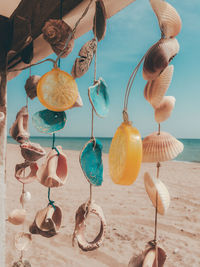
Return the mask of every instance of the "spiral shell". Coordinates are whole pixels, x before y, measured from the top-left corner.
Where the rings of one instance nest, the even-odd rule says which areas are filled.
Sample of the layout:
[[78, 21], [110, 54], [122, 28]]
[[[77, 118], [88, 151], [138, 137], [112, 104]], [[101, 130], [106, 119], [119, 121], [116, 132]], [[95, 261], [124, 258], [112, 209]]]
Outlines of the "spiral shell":
[[164, 97], [160, 105], [156, 110], [155, 108], [155, 119], [157, 123], [160, 123], [168, 119], [171, 115], [173, 108], [174, 110], [175, 101], [176, 101], [175, 97], [171, 96], [164, 96]]

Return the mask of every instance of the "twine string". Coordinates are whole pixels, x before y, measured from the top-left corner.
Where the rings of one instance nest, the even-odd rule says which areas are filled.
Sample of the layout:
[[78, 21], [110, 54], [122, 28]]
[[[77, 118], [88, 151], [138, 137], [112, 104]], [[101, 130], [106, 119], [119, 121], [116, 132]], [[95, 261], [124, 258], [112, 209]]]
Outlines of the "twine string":
[[55, 145], [55, 141], [56, 137], [54, 132], [53, 134], [52, 145], [52, 149], [56, 150], [58, 157], [60, 154], [60, 153], [56, 146]]
[[54, 209], [55, 211], [56, 209], [56, 208], [54, 204], [55, 201], [51, 200], [50, 197], [50, 192], [51, 188], [49, 186], [48, 191], [48, 202], [49, 200], [48, 206], [51, 205]]

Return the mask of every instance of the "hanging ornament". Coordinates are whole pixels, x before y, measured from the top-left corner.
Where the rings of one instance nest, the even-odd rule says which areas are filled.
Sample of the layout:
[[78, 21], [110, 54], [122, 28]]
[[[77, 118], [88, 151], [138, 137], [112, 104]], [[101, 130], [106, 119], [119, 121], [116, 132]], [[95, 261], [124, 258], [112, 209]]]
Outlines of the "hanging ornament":
[[9, 215], [7, 220], [11, 223], [15, 225], [19, 225], [24, 223], [26, 216], [26, 211], [23, 209], [13, 209], [15, 210], [11, 211]]
[[[37, 179], [37, 176], [38, 166], [36, 162], [31, 162], [25, 161], [24, 163], [18, 164], [16, 165], [15, 170], [15, 178], [20, 182], [24, 184], [26, 184], [31, 183]], [[29, 173], [25, 175], [25, 171], [28, 167], [28, 170], [30, 167]]]
[[106, 24], [107, 20], [106, 15], [106, 10], [104, 4], [105, 3], [101, 0], [97, 0], [95, 4], [96, 4], [95, 15], [94, 17], [93, 28], [94, 35], [97, 37], [98, 41], [100, 41], [104, 38], [106, 31]]
[[32, 100], [36, 97], [37, 97], [37, 85], [41, 77], [37, 75], [33, 75], [29, 77], [26, 81], [25, 86], [25, 90], [28, 97]]
[[24, 142], [24, 143], [20, 145], [21, 151], [21, 153], [24, 159], [29, 162], [37, 161], [38, 160], [44, 156], [45, 156], [46, 152], [40, 145], [40, 144], [30, 142], [29, 140], [28, 142]]
[[155, 110], [155, 121], [158, 123], [164, 122], [166, 120], [170, 117], [172, 112], [174, 108], [175, 102], [176, 101], [175, 97], [171, 96], [164, 96], [162, 102], [161, 100], [160, 106], [158, 106]]

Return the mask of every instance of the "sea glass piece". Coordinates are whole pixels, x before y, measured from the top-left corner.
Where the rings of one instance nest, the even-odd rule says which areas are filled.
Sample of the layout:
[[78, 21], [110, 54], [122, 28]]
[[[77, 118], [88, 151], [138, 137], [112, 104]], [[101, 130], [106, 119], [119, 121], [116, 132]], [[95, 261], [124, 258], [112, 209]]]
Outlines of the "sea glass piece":
[[87, 180], [93, 185], [96, 186], [101, 186], [101, 185], [103, 181], [103, 173], [102, 154], [102, 145], [100, 141], [96, 139], [97, 140], [91, 140], [87, 143], [86, 143], [81, 152], [79, 158], [81, 167]]
[[56, 112], [46, 109], [35, 113], [32, 118], [33, 124], [37, 130], [43, 133], [50, 134], [58, 131], [64, 128], [66, 121], [66, 114], [63, 110], [63, 112]]
[[94, 84], [96, 85], [89, 87], [88, 92], [90, 101], [97, 115], [101, 117], [105, 117], [108, 115], [109, 109], [109, 96], [107, 90], [107, 86], [105, 82], [102, 78], [98, 78], [100, 79]]
[[142, 158], [142, 142], [141, 137], [139, 131], [128, 122], [123, 122], [118, 128], [112, 140], [109, 152], [109, 168], [110, 176], [114, 183], [122, 185], [131, 185], [136, 179], [138, 175], [140, 169]]

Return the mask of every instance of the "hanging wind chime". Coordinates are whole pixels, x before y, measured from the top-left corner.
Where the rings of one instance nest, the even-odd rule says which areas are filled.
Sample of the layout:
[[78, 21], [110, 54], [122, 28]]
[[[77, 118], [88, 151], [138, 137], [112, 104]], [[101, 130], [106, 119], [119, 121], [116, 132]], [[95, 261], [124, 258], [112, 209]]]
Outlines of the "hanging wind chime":
[[129, 263], [129, 267], [137, 267], [141, 266], [146, 267], [161, 267], [165, 265], [166, 255], [165, 251], [157, 245], [158, 240], [157, 239], [158, 213], [164, 216], [170, 204], [170, 195], [164, 183], [159, 179], [160, 175], [159, 171], [161, 166], [160, 162], [167, 161], [174, 159], [177, 155], [183, 151], [183, 144], [167, 132], [162, 132], [159, 124], [168, 119], [170, 116], [175, 104], [175, 98], [172, 96], [164, 96], [171, 82], [174, 68], [173, 65], [168, 65], [179, 51], [179, 45], [175, 37], [181, 31], [181, 19], [175, 8], [165, 1], [159, 0], [150, 0], [151, 5], [153, 10], [157, 16], [161, 32], [161, 39], [149, 49], [145, 55], [143, 69], [143, 78], [148, 81], [144, 90], [144, 98], [150, 103], [154, 109], [155, 119], [158, 124], [158, 131], [151, 134], [143, 139], [143, 162], [152, 162], [156, 163], [156, 177], [152, 177], [147, 171], [144, 175], [144, 182], [147, 193], [155, 209], [155, 222], [154, 239], [148, 242], [147, 247], [141, 255], [132, 258]]
[[[99, 1], [96, 1], [96, 5], [93, 28], [94, 38], [86, 43], [81, 49], [79, 53], [80, 58], [77, 58], [72, 69], [72, 75], [76, 78], [81, 77], [88, 69], [92, 61], [93, 57], [95, 57], [94, 79], [93, 86], [89, 86], [88, 93], [89, 98], [92, 108], [91, 133], [91, 138], [84, 146], [80, 153], [79, 160], [83, 173], [90, 185], [90, 197], [88, 201], [80, 206], [76, 212], [75, 221], [75, 228], [73, 236], [73, 244], [76, 237], [79, 248], [80, 247], [83, 251], [91, 251], [100, 247], [104, 240], [106, 228], [106, 221], [101, 207], [96, 204], [93, 199], [92, 190], [93, 186], [101, 186], [103, 179], [102, 149], [102, 145], [100, 141], [94, 137], [94, 111], [98, 117], [106, 117], [109, 111], [109, 98], [107, 90], [107, 86], [105, 82], [102, 78], [96, 79], [97, 53], [97, 43], [103, 39], [106, 31], [106, 15], [103, 1]], [[89, 242], [85, 235], [87, 217], [91, 214], [96, 215], [99, 219], [101, 224], [99, 233], [93, 241]]]

